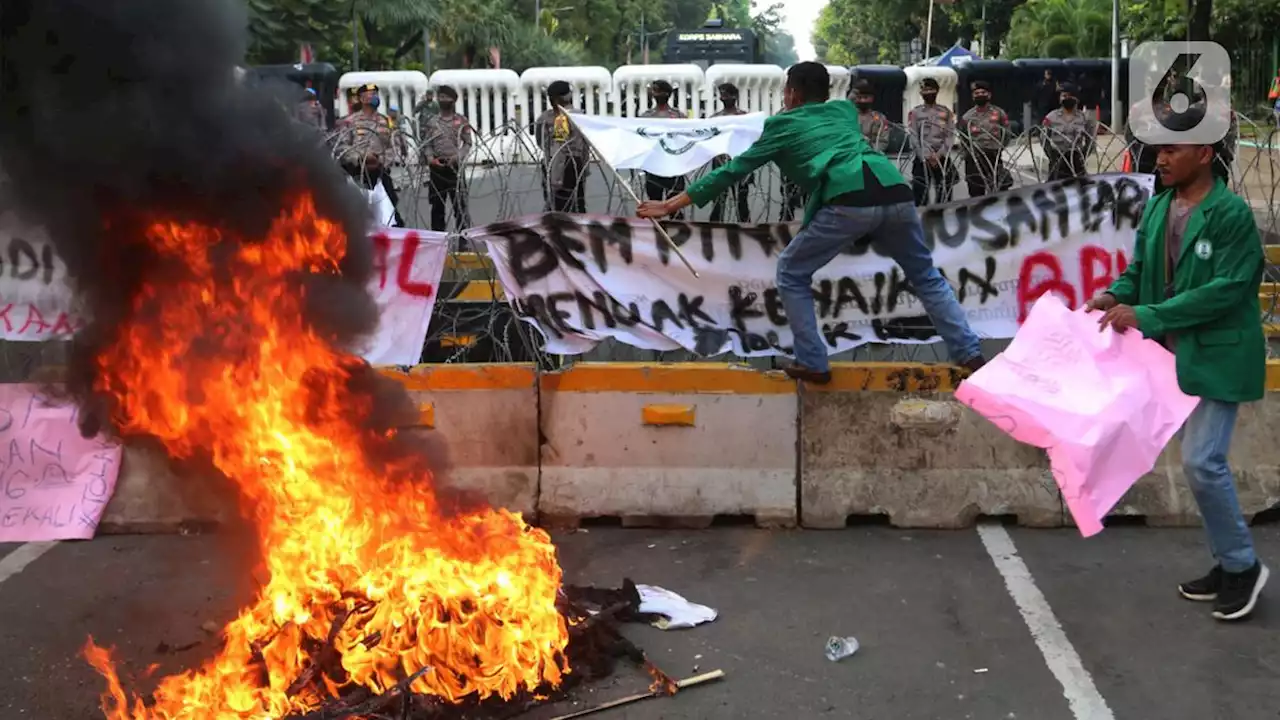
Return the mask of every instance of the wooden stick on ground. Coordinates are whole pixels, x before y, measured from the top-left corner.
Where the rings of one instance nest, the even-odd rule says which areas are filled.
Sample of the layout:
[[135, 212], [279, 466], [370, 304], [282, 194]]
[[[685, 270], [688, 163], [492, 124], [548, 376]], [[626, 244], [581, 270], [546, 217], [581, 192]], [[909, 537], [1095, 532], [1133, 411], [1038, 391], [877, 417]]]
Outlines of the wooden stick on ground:
[[[662, 695], [662, 691], [647, 691], [618, 699], [601, 705], [553, 718], [552, 720], [568, 720], [629, 704], [645, 699]], [[676, 683], [680, 690], [723, 678], [726, 674], [721, 670], [717, 670], [682, 680]]]
[[[614, 177], [615, 181], [623, 187], [633, 200], [638, 208], [642, 201], [626, 179], [602, 157], [600, 153], [588, 136], [574, 122], [574, 126], [580, 134], [598, 163], [609, 170]], [[695, 278], [700, 277], [698, 273], [692, 266], [657, 219], [649, 218], [655, 229]], [[557, 112], [563, 114], [573, 123], [572, 113], [565, 112], [563, 108], [556, 106]]]

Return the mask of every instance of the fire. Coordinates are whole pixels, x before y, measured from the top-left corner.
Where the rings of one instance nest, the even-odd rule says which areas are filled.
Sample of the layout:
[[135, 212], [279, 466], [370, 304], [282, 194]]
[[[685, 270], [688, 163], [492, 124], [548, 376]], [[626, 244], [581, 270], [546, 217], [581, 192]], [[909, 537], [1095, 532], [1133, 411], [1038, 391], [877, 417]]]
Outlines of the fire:
[[[312, 200], [304, 198], [279, 216], [260, 243], [225, 237], [218, 228], [158, 221], [141, 240], [165, 265], [164, 287], [148, 287], [134, 299], [131, 317], [99, 357], [97, 389], [115, 401], [114, 421], [124, 435], [154, 435], [178, 459], [205, 453], [236, 485], [255, 522], [268, 579], [255, 601], [224, 629], [225, 647], [201, 669], [162, 679], [151, 704], [125, 693], [107, 651], [88, 641], [84, 655], [109, 682], [101, 706], [110, 720], [277, 718], [315, 708], [324, 700], [358, 686], [378, 694], [410, 678], [412, 691], [458, 702], [559, 685], [568, 668], [564, 655], [569, 632], [555, 604], [562, 576], [549, 537], [508, 511], [490, 509], [453, 517], [442, 514], [428, 470], [413, 458], [388, 459], [390, 438], [363, 428], [371, 407], [368, 398], [348, 388], [353, 374], [368, 371], [361, 360], [337, 350], [303, 321], [305, 286], [297, 280], [303, 273], [337, 275], [347, 239], [339, 227], [317, 216]], [[332, 633], [330, 657], [315, 667]]]

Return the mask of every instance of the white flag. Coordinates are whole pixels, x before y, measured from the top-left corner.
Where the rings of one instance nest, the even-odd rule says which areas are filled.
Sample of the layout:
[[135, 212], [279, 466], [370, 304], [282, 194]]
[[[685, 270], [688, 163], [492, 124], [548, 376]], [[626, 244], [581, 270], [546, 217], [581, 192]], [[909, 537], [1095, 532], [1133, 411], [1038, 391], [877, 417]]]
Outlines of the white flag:
[[572, 120], [595, 147], [604, 162], [618, 169], [640, 169], [659, 176], [672, 177], [688, 174], [705, 165], [719, 155], [739, 156], [761, 136], [767, 113], [750, 114], [699, 119], [620, 118], [571, 114]]

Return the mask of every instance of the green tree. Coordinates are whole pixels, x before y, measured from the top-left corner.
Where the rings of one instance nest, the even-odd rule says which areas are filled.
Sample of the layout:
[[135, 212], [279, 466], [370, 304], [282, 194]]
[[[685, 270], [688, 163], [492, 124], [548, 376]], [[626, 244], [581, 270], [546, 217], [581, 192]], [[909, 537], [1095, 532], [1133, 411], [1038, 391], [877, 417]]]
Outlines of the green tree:
[[1014, 11], [1004, 48], [1006, 57], [1017, 58], [1079, 58], [1106, 57], [1110, 55], [1111, 29], [1111, 0], [1030, 0]]
[[[900, 59], [900, 43], [925, 36], [930, 0], [831, 0], [820, 13], [812, 38], [820, 60], [832, 64], [897, 63]], [[931, 42], [927, 55], [941, 54], [958, 39], [958, 32], [948, 14], [935, 6]]]

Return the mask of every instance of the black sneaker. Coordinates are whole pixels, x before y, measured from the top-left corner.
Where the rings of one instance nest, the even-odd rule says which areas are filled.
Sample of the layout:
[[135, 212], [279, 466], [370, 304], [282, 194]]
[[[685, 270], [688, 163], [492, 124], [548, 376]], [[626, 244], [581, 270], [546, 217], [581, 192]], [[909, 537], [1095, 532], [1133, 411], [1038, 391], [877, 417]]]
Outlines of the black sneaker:
[[1217, 619], [1227, 621], [1240, 620], [1249, 616], [1253, 611], [1259, 596], [1269, 577], [1269, 569], [1257, 561], [1252, 569], [1239, 573], [1222, 572], [1222, 584], [1215, 602], [1213, 616]]
[[1180, 584], [1178, 590], [1181, 596], [1186, 599], [1197, 602], [1210, 602], [1215, 601], [1222, 586], [1223, 572], [1220, 565], [1215, 567], [1204, 577]]

